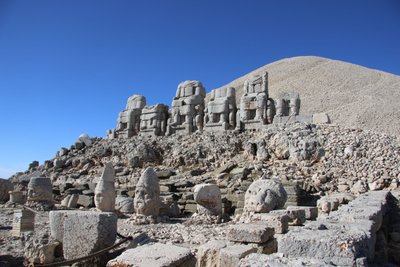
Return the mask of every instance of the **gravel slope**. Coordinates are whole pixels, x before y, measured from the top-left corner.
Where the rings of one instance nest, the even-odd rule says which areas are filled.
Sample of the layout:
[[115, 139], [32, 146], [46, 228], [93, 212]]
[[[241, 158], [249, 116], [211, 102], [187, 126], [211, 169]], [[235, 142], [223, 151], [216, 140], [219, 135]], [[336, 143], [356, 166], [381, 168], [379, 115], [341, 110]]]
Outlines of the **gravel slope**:
[[396, 135], [400, 135], [400, 76], [395, 75], [349, 63], [313, 56], [305, 56], [283, 59], [269, 64], [233, 81], [225, 86], [232, 86], [236, 88], [238, 103], [243, 92], [243, 84], [246, 78], [255, 75], [260, 74], [265, 70], [269, 72], [269, 84], [270, 96], [274, 99], [280, 92], [289, 91], [299, 91], [302, 103], [300, 113], [304, 114], [311, 113], [328, 112], [333, 123], [352, 128], [359, 128]]

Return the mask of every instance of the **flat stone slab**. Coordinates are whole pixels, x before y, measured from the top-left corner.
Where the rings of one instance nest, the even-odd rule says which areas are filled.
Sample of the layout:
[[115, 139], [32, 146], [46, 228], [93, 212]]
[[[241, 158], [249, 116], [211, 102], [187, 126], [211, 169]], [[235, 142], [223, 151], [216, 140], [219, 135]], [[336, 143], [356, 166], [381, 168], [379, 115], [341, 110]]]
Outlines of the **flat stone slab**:
[[114, 244], [117, 232], [117, 215], [113, 213], [109, 212], [83, 211], [78, 212], [66, 213], [64, 216], [63, 246], [63, 252], [65, 260], [70, 260], [89, 255]]
[[196, 265], [196, 259], [191, 253], [190, 249], [177, 246], [158, 243], [155, 244], [142, 246], [132, 249], [128, 249], [115, 259], [111, 260], [107, 263], [107, 267], [115, 267], [119, 266], [130, 267], [150, 267], [191, 267]]
[[260, 244], [265, 243], [274, 235], [274, 229], [269, 227], [265, 224], [261, 223], [250, 223], [248, 224], [238, 224], [230, 226], [228, 232], [228, 238], [230, 241], [250, 243], [256, 243]]

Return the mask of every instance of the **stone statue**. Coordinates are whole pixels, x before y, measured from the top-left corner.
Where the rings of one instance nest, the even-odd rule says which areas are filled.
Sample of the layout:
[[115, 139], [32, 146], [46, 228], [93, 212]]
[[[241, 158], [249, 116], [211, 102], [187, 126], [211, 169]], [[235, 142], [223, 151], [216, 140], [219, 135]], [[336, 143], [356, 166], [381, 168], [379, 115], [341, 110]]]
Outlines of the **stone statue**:
[[28, 187], [27, 200], [30, 201], [53, 201], [52, 190], [52, 184], [50, 179], [45, 177], [32, 177], [29, 182]]
[[113, 166], [111, 162], [105, 164], [103, 172], [97, 185], [96, 184], [94, 201], [97, 209], [103, 212], [111, 212], [115, 210], [115, 185], [114, 187], [115, 174]]
[[119, 113], [118, 121], [117, 122], [117, 126], [114, 135], [119, 136], [126, 138], [133, 137], [131, 136], [137, 135], [140, 129], [140, 117], [143, 109], [146, 104], [146, 97], [139, 95], [134, 95], [130, 97], [129, 96], [125, 110]]
[[148, 167], [142, 174], [136, 186], [135, 194], [134, 199], [134, 204], [135, 212], [140, 215], [156, 217], [159, 215], [159, 211], [161, 203], [160, 196], [160, 192], [159, 181], [156, 173], [152, 167]]
[[236, 109], [235, 88], [231, 87], [226, 88], [222, 88], [211, 91], [211, 96], [208, 104], [206, 109], [204, 121], [205, 129], [207, 131], [216, 131], [234, 129], [236, 125]]
[[263, 76], [257, 76], [251, 79], [246, 80], [244, 84], [244, 93], [242, 97], [241, 97], [239, 114], [241, 114], [236, 117], [241, 121], [236, 122], [238, 128], [255, 129], [268, 123], [267, 117], [268, 95], [268, 73], [264, 72]]
[[245, 194], [244, 212], [249, 213], [265, 213], [275, 209], [283, 208], [287, 199], [287, 194], [282, 184], [276, 181], [272, 180], [267, 180], [261, 179], [253, 182], [249, 187]]
[[290, 93], [282, 93], [276, 100], [276, 115], [277, 117], [290, 116], [295, 116], [299, 115], [300, 103], [300, 98], [298, 93], [294, 92]]
[[168, 116], [168, 106], [161, 104], [150, 106], [145, 106], [142, 111], [140, 118], [141, 122], [140, 127], [140, 133], [145, 135], [150, 134], [154, 135], [161, 136], [165, 135]]
[[171, 116], [168, 120], [167, 135], [170, 135], [174, 133], [179, 133], [190, 134], [196, 131], [202, 131], [202, 123], [204, 115], [204, 99], [206, 94], [205, 89], [201, 83], [201, 82], [193, 80], [189, 80], [183, 82], [179, 84], [176, 93], [176, 95], [172, 102]]

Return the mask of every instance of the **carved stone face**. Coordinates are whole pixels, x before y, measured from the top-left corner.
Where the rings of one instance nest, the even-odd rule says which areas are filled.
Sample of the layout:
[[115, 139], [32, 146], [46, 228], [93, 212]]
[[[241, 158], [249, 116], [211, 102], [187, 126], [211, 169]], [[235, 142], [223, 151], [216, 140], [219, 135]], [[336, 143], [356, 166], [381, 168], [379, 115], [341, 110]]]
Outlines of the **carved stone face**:
[[152, 189], [144, 186], [138, 186], [135, 191], [134, 204], [134, 206], [136, 213], [141, 214], [147, 216], [157, 216], [159, 212], [159, 198], [158, 200], [159, 193], [156, 188]]
[[257, 180], [251, 184], [246, 192], [245, 197], [245, 205], [244, 209], [246, 212], [263, 213], [268, 212], [274, 209], [283, 207], [286, 201], [287, 197], [286, 193], [283, 188], [281, 184], [278, 183], [271, 180]]
[[114, 211], [115, 207], [115, 193], [113, 183], [108, 182], [100, 181], [96, 187], [94, 200], [96, 208], [104, 212], [109, 212]]
[[52, 187], [51, 182], [49, 178], [38, 177], [34, 177], [33, 179], [32, 177], [28, 185], [28, 187], [27, 200], [32, 201], [51, 201], [53, 200], [52, 193]]

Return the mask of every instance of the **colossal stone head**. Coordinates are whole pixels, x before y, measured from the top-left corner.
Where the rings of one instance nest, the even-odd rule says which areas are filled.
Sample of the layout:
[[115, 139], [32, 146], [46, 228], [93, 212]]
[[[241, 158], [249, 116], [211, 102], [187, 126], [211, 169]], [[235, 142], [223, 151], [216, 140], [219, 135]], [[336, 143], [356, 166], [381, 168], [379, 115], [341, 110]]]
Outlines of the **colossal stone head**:
[[245, 212], [262, 213], [266, 213], [272, 210], [276, 209], [283, 208], [285, 203], [287, 199], [287, 194], [281, 183], [273, 180], [266, 180], [260, 179], [252, 183], [246, 192], [245, 197], [245, 203], [244, 210]]
[[41, 177], [32, 177], [29, 182], [28, 187], [27, 200], [30, 201], [47, 201], [51, 202], [53, 201], [51, 180], [49, 178]]
[[156, 173], [153, 168], [148, 167], [142, 174], [136, 186], [134, 201], [134, 206], [136, 213], [141, 215], [148, 216], [158, 216], [160, 207], [160, 192], [159, 181]]
[[101, 211], [106, 212], [111, 212], [115, 210], [115, 188], [114, 184], [115, 176], [114, 169], [111, 162], [105, 164], [105, 166], [100, 180], [96, 186], [95, 191], [95, 196], [94, 200], [96, 208]]

